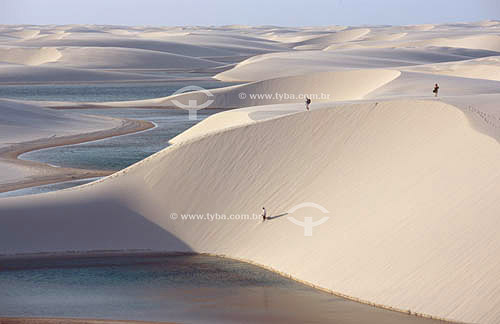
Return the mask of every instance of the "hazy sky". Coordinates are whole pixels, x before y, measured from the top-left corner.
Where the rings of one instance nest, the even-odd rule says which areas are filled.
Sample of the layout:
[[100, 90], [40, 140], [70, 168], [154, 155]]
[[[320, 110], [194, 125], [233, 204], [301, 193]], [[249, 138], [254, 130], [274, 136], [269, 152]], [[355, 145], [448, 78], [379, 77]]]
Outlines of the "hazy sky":
[[500, 0], [326, 0], [175, 0], [4, 0], [0, 0], [0, 24], [107, 24], [130, 25], [220, 25], [233, 24], [298, 26], [307, 25], [335, 25], [390, 24], [394, 25], [431, 23], [477, 21], [487, 19], [500, 19]]

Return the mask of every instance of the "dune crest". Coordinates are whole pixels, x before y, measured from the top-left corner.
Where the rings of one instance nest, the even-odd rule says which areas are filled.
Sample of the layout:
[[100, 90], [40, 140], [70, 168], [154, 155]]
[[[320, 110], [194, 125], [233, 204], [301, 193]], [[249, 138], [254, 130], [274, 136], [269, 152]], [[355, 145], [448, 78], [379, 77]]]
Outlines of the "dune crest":
[[[196, 108], [241, 108], [213, 115], [170, 141], [173, 145], [127, 168], [91, 184], [58, 192], [25, 197], [0, 199], [0, 254], [74, 251], [144, 249], [208, 253], [251, 261], [353, 299], [406, 312], [465, 322], [496, 324], [500, 322], [500, 258], [494, 254], [500, 249], [500, 167], [500, 81], [498, 77], [500, 42], [498, 22], [454, 23], [415, 26], [319, 27], [240, 26], [178, 27], [74, 25], [60, 26], [0, 26], [0, 83], [95, 82], [142, 82], [216, 79], [246, 83], [205, 91], [191, 91], [167, 97], [123, 102], [93, 103], [94, 107], [177, 108], [194, 103]], [[98, 126], [97, 118], [72, 115], [16, 102], [0, 102], [3, 158], [16, 142], [33, 139], [43, 140]], [[182, 219], [186, 214], [252, 215], [255, 219], [212, 221], [205, 219]], [[297, 222], [313, 216], [321, 222], [308, 237]], [[0, 170], [8, 181], [21, 172], [13, 161]], [[45, 102], [52, 107], [74, 108], [88, 103]], [[267, 208], [270, 219], [263, 223], [259, 215], [262, 205]], [[311, 111], [306, 111], [305, 97], [312, 98]], [[432, 92], [435, 83], [440, 85], [438, 97]], [[311, 206], [321, 206], [319, 215]]]
[[265, 80], [242, 85], [212, 90], [213, 97], [209, 98], [202, 92], [192, 92], [165, 98], [160, 103], [166, 106], [176, 107], [172, 100], [187, 104], [189, 100], [195, 100], [200, 103], [206, 102], [208, 98], [213, 101], [207, 108], [233, 108], [275, 104], [280, 103], [291, 103], [304, 102], [306, 96], [317, 102], [352, 100], [361, 99], [368, 94], [398, 77], [401, 72], [394, 70], [360, 70], [313, 73], [306, 75], [294, 76]]
[[[0, 203], [1, 221], [23, 224], [23, 232], [14, 241], [1, 225], [0, 246], [3, 253], [64, 249], [71, 243], [73, 249], [84, 250], [97, 247], [120, 248], [128, 246], [121, 240], [113, 241], [96, 234], [93, 240], [65, 240], [73, 235], [93, 237], [94, 227], [76, 228], [64, 225], [86, 217], [87, 209], [83, 205], [95, 205], [89, 224], [106, 228], [113, 219], [106, 216], [113, 210], [121, 214], [120, 228], [108, 233], [114, 237], [124, 236], [127, 223], [134, 224], [141, 217], [163, 228], [171, 239], [173, 245], [142, 241], [141, 247], [175, 250], [181, 248], [242, 258], [263, 264], [325, 288], [364, 300], [405, 310], [469, 322], [496, 323], [500, 318], [495, 302], [500, 292], [497, 276], [500, 266], [495, 258], [486, 257], [491, 250], [500, 247], [500, 239], [496, 233], [499, 187], [494, 179], [500, 176], [497, 166], [500, 155], [500, 148], [495, 140], [472, 129], [464, 114], [452, 106], [432, 101], [398, 101], [347, 106], [296, 114], [217, 132], [172, 146], [100, 182], [61, 192], [26, 198], [3, 199]], [[255, 213], [265, 204], [272, 216], [281, 215], [295, 205], [307, 201], [315, 202], [330, 211], [331, 220], [316, 229], [312, 237], [304, 237], [302, 228], [281, 217], [264, 224], [258, 221], [234, 221], [216, 222], [171, 220], [170, 213]], [[33, 229], [27, 220], [33, 207], [47, 224]], [[305, 209], [292, 215], [299, 220], [313, 211]], [[69, 229], [54, 236], [53, 230], [61, 227]], [[148, 237], [147, 227], [142, 225], [141, 237]], [[433, 176], [437, 171], [443, 176], [438, 178]], [[468, 280], [473, 272], [475, 281]]]

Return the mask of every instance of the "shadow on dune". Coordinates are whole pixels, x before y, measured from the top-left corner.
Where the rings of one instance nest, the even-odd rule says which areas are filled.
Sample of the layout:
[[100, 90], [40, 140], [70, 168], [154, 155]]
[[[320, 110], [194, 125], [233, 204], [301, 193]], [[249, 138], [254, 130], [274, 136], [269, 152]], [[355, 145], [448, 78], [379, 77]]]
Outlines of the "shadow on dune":
[[282, 213], [282, 214], [274, 216], [271, 216], [266, 219], [267, 220], [272, 220], [280, 218], [285, 216], [289, 214], [287, 213]]
[[119, 200], [110, 198], [95, 198], [90, 200], [43, 203], [31, 206], [1, 206], [0, 211], [0, 254], [43, 252], [60, 252], [75, 251], [108, 250], [147, 249], [161, 251], [168, 251], [191, 252], [191, 248], [175, 236], [131, 209]]

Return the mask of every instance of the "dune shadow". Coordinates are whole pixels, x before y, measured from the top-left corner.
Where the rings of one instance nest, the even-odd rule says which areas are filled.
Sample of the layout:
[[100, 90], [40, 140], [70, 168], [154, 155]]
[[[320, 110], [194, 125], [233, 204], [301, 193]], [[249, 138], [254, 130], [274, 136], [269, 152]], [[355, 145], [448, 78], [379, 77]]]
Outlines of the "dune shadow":
[[266, 220], [272, 220], [280, 218], [285, 216], [289, 214], [286, 212], [287, 213], [283, 213], [279, 215], [273, 216], [268, 217]]
[[139, 249], [161, 251], [167, 250], [172, 251], [191, 252], [192, 250], [186, 243], [167, 230], [154, 223], [119, 200], [111, 197], [84, 199], [69, 199], [65, 201], [9, 206], [0, 206], [0, 254], [19, 253], [102, 250], [132, 250]]

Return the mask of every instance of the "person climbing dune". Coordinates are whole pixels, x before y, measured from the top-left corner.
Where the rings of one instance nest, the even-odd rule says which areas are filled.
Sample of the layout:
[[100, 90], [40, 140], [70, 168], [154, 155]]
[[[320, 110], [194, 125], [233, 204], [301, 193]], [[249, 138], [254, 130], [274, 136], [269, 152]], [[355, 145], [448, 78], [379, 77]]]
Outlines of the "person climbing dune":
[[309, 111], [310, 109], [310, 107], [309, 107], [311, 103], [311, 99], [307, 97], [306, 98], [306, 103], [305, 101], [306, 105], [306, 110]]

